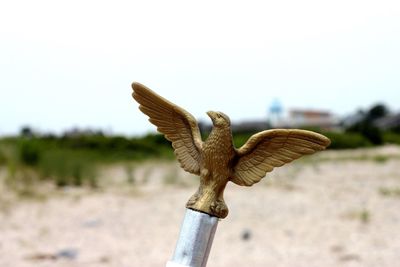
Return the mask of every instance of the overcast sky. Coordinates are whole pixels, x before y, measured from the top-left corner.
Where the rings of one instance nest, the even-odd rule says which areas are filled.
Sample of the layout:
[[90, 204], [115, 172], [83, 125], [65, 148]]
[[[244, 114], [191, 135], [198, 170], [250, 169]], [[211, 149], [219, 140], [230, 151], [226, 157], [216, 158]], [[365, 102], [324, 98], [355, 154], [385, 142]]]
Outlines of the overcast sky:
[[29, 125], [38, 130], [60, 132], [71, 127], [89, 127], [106, 130], [118, 134], [141, 134], [154, 129], [132, 99], [130, 86], [133, 81], [141, 82], [175, 103], [183, 107], [199, 119], [208, 119], [205, 112], [209, 110], [219, 110], [228, 114], [233, 121], [266, 118], [268, 106], [277, 97], [285, 108], [306, 108], [327, 110], [342, 115], [383, 101], [393, 110], [400, 111], [400, 1], [297, 1], [170, 1], [92, 1], [84, 0], [55, 1], [0, 1], [0, 135], [17, 133], [22, 125]]

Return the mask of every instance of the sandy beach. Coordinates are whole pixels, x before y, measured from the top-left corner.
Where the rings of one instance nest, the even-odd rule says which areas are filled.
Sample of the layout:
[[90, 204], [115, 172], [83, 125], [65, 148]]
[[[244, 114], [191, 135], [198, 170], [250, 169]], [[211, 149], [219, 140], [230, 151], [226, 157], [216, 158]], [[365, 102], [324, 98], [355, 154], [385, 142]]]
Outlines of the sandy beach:
[[[259, 183], [247, 189], [229, 183], [226, 190], [225, 199], [230, 211], [227, 218], [220, 221], [207, 266], [217, 266], [326, 267], [335, 266], [390, 267], [397, 266], [400, 261], [400, 147], [386, 146], [381, 148], [341, 151], [327, 151], [276, 169]], [[85, 188], [69, 188], [57, 189], [52, 185], [44, 183], [36, 185], [41, 192], [40, 197], [16, 197], [3, 184], [0, 188], [0, 267], [50, 266], [89, 267], [163, 266], [172, 256], [185, 210], [185, 203], [196, 190], [198, 178], [182, 171], [175, 161], [149, 161], [142, 163], [124, 163], [103, 167], [100, 173], [100, 188], [96, 190]], [[4, 167], [0, 172], [1, 182], [6, 179], [7, 171]]]

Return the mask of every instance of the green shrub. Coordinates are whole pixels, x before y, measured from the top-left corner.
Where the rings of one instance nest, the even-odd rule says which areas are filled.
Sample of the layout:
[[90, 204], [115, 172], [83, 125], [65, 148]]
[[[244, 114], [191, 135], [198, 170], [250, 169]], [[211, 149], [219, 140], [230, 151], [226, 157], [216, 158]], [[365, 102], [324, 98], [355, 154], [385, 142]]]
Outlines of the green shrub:
[[383, 138], [382, 133], [380, 129], [376, 127], [367, 127], [362, 133], [372, 144], [379, 145], [383, 144]]
[[369, 223], [371, 219], [371, 214], [368, 210], [364, 209], [360, 212], [359, 217], [361, 222], [365, 224]]
[[49, 150], [44, 154], [39, 166], [39, 169], [43, 178], [48, 179], [53, 179], [57, 186], [65, 186], [69, 185], [80, 186], [86, 184], [91, 186], [94, 182], [91, 180], [96, 179], [95, 172], [95, 166], [91, 156], [89, 153], [85, 153], [81, 151], [65, 150]]
[[128, 138], [121, 136], [86, 135], [78, 136], [64, 136], [61, 138], [54, 140], [46, 140], [48, 144], [52, 143], [54, 148], [70, 149], [91, 151], [95, 154], [97, 154], [99, 159], [104, 160], [110, 160], [139, 159], [151, 157], [171, 157], [173, 153], [170, 142], [165, 139], [161, 134], [150, 134], [143, 137], [137, 138]]
[[22, 140], [19, 145], [18, 153], [19, 157], [19, 159], [23, 164], [31, 166], [34, 166], [38, 164], [40, 159], [41, 153], [40, 147], [36, 140]]
[[6, 156], [4, 152], [0, 149], [0, 166], [2, 165], [6, 165], [8, 161]]
[[362, 121], [355, 124], [351, 126], [346, 129], [346, 132], [351, 133], [358, 133], [362, 135], [369, 140], [372, 144], [379, 145], [383, 143], [383, 134], [381, 130], [375, 126], [373, 124], [372, 120], [370, 120], [366, 119]]
[[248, 139], [252, 136], [253, 133], [234, 133], [233, 136], [233, 142], [236, 148], [239, 148], [246, 143]]
[[72, 184], [75, 186], [81, 186], [83, 183], [83, 167], [81, 163], [80, 162], [76, 162], [70, 166], [73, 168], [71, 169], [72, 175]]
[[387, 162], [390, 158], [388, 156], [382, 155], [377, 155], [371, 158], [377, 163], [383, 163]]
[[325, 132], [324, 135], [328, 137], [331, 141], [331, 145], [328, 147], [331, 149], [348, 149], [364, 147], [370, 147], [372, 144], [363, 135], [356, 133], [347, 133], [329, 132]]
[[384, 143], [396, 144], [400, 145], [400, 135], [399, 133], [391, 132], [385, 132], [383, 136]]
[[386, 187], [383, 187], [379, 188], [379, 193], [384, 196], [395, 197], [400, 197], [400, 187], [392, 187], [394, 188]]

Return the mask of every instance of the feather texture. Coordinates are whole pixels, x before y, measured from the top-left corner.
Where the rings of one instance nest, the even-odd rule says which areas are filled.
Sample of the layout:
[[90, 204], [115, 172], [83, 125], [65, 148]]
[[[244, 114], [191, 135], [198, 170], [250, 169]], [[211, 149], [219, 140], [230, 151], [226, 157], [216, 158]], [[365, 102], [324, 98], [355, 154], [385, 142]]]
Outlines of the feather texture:
[[202, 142], [200, 132], [196, 120], [190, 113], [168, 101], [140, 83], [132, 83], [133, 92], [132, 97], [140, 104], [139, 109], [149, 117], [149, 121], [157, 127], [157, 130], [163, 134], [167, 140], [171, 141], [177, 158], [183, 169], [191, 173], [198, 175], [200, 174], [200, 152], [202, 148]]
[[267, 173], [272, 171], [274, 167], [279, 167], [296, 159], [304, 155], [311, 154], [324, 149], [330, 144], [330, 140], [324, 136], [313, 132], [301, 130], [275, 129], [273, 130], [267, 130], [253, 135], [240, 149], [236, 150], [236, 163], [233, 167], [233, 173], [231, 181], [239, 185], [250, 186], [260, 181]]

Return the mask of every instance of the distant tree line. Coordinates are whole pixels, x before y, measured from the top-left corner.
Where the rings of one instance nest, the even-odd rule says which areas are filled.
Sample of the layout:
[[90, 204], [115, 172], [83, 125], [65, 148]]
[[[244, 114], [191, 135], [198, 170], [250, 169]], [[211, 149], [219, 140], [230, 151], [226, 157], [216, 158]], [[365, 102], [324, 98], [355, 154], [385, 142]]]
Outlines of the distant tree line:
[[[380, 145], [386, 143], [393, 143], [400, 144], [400, 125], [398, 124], [388, 125], [387, 127], [383, 127], [379, 122], [383, 119], [393, 115], [391, 114], [389, 109], [383, 104], [376, 104], [369, 109], [365, 111], [359, 111], [359, 119], [352, 124], [345, 127], [345, 133], [359, 134], [365, 138], [369, 142], [373, 145]], [[399, 116], [398, 114], [395, 116]]]
[[[22, 127], [19, 136], [0, 138], [0, 166], [8, 166], [10, 181], [18, 181], [18, 177], [30, 177], [29, 175], [21, 176], [27, 170], [36, 170], [40, 179], [51, 179], [59, 186], [72, 185], [80, 186], [86, 183], [95, 188], [97, 184], [96, 171], [98, 165], [116, 162], [140, 162], [141, 160], [158, 158], [169, 159], [174, 159], [174, 154], [170, 143], [160, 134], [149, 134], [137, 137], [115, 136], [106, 135], [102, 131], [82, 130], [74, 130], [66, 132], [60, 136], [52, 134], [41, 134], [34, 131], [29, 127]], [[322, 133], [331, 139], [332, 143], [328, 149], [347, 149], [376, 146], [386, 143], [392, 143], [400, 145], [400, 127], [385, 128], [379, 127], [378, 121], [390, 114], [388, 108], [382, 104], [378, 104], [365, 111], [360, 111], [351, 123], [343, 124], [343, 131], [329, 132], [314, 128], [310, 129]], [[234, 145], [238, 147], [242, 146], [255, 131], [233, 132]], [[207, 138], [207, 133], [203, 133], [203, 141]]]

